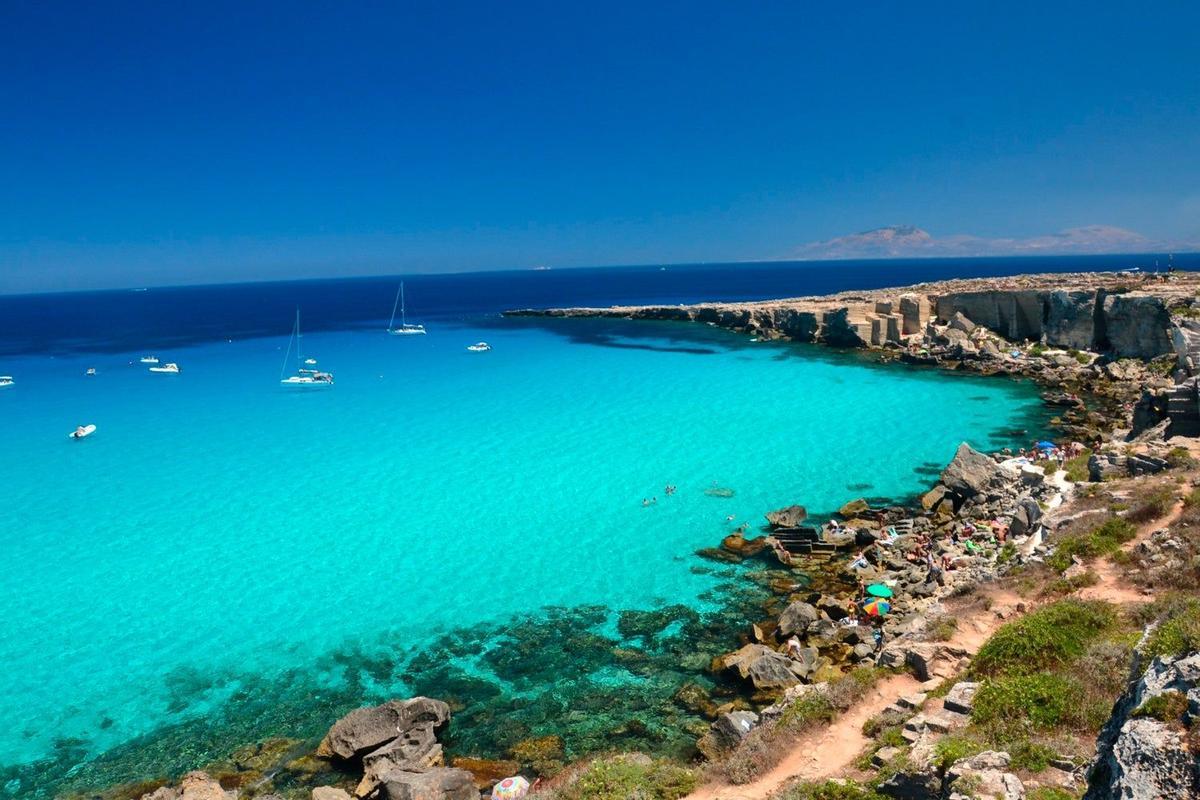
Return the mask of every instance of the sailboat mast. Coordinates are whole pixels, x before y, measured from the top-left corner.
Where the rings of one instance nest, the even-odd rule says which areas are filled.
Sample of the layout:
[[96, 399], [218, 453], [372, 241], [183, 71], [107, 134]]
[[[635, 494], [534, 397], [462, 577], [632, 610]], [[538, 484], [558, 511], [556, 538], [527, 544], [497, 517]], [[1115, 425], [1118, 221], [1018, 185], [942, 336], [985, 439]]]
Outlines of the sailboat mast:
[[406, 317], [406, 306], [404, 294], [404, 285], [402, 281], [400, 286], [401, 294], [401, 308], [402, 328], [407, 328]]
[[291, 333], [281, 368], [280, 379], [283, 380], [283, 377], [286, 372], [293, 340], [297, 340], [297, 349], [299, 346], [298, 342], [299, 320], [299, 311], [297, 307], [295, 324]]
[[389, 322], [388, 329], [390, 330], [394, 328], [394, 321], [397, 307], [399, 305], [403, 288], [403, 283], [399, 286], [394, 303], [390, 321]]

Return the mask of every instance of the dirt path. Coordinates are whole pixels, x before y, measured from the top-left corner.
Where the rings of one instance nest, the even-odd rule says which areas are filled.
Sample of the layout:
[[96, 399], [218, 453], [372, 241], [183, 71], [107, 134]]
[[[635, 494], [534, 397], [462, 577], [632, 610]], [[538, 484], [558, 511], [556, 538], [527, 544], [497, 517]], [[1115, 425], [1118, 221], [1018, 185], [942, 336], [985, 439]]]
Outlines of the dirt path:
[[[851, 768], [855, 760], [871, 742], [862, 733], [862, 724], [902, 696], [917, 691], [919, 684], [910, 674], [891, 676], [877, 685], [871, 693], [831, 724], [800, 739], [781, 763], [754, 782], [739, 786], [716, 782], [705, 784], [689, 795], [685, 800], [766, 800], [793, 780], [816, 781], [841, 775]], [[1005, 589], [987, 593], [992, 602], [988, 609], [979, 609], [958, 618], [959, 624], [954, 636], [945, 644], [964, 649], [973, 656], [996, 629], [1013, 618], [1018, 603], [1026, 603], [1026, 612], [1034, 605]], [[1078, 596], [1088, 599], [1100, 599], [1115, 603], [1144, 602], [1149, 598], [1125, 582], [1118, 566], [1104, 558], [1092, 567], [1098, 578], [1097, 583], [1078, 592]], [[1142, 526], [1135, 537], [1121, 548], [1129, 551], [1155, 531], [1173, 524], [1183, 512], [1184, 504], [1180, 500], [1165, 517]]]
[[[1092, 564], [1092, 570], [1097, 576], [1098, 580], [1095, 585], [1083, 588], [1077, 593], [1080, 598], [1091, 600], [1104, 600], [1119, 604], [1145, 602], [1150, 599], [1146, 593], [1125, 581], [1119, 566], [1106, 557]], [[1165, 517], [1151, 521], [1142, 526], [1135, 537], [1121, 546], [1122, 551], [1129, 552], [1156, 531], [1174, 524], [1183, 513], [1185, 503], [1181, 500], [1175, 503], [1171, 510]]]
[[[863, 722], [881, 712], [900, 697], [918, 691], [920, 684], [912, 675], [905, 673], [882, 680], [870, 693], [832, 723], [801, 738], [781, 763], [754, 782], [740, 786], [716, 782], [703, 785], [684, 800], [765, 800], [791, 780], [819, 780], [846, 772], [871, 741], [862, 732]], [[1010, 592], [999, 590], [987, 593], [992, 602], [989, 609], [981, 608], [958, 618], [959, 623], [954, 635], [944, 644], [965, 650], [973, 655], [986, 639], [1008, 619], [1020, 598]]]

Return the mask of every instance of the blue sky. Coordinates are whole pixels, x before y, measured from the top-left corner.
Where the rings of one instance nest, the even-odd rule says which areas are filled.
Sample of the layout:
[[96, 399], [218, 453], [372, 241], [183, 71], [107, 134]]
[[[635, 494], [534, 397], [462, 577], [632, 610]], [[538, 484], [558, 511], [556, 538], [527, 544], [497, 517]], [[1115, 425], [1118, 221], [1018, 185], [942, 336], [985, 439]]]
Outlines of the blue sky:
[[0, 42], [0, 292], [393, 272], [754, 259], [786, 256], [804, 243], [894, 223], [914, 223], [940, 236], [1026, 237], [1089, 224], [1117, 225], [1161, 241], [1200, 239], [1200, 75], [1191, 38], [1200, 25], [1200, 3], [1183, 3], [559, 3], [13, 3], [5, 4]]

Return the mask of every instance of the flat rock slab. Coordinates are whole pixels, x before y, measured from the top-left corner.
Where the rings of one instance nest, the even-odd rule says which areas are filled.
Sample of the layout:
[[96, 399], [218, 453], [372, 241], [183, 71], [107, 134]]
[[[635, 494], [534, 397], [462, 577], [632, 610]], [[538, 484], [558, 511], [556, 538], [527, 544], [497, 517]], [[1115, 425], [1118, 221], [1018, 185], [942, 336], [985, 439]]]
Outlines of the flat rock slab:
[[968, 682], [964, 681], [955, 684], [944, 698], [943, 705], [946, 710], [969, 716], [973, 709], [973, 701], [980, 684], [976, 682]]

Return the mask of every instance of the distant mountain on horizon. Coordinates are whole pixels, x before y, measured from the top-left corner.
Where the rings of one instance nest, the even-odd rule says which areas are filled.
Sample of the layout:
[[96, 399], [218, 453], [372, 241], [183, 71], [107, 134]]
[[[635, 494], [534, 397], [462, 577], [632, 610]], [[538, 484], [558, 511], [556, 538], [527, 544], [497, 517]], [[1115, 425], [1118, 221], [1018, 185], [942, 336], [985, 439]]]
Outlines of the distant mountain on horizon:
[[794, 250], [790, 257], [804, 260], [919, 257], [1099, 254], [1192, 251], [1200, 249], [1198, 243], [1164, 242], [1151, 240], [1133, 231], [1114, 226], [1092, 225], [1066, 229], [1055, 233], [1027, 238], [991, 238], [962, 234], [937, 237], [914, 225], [891, 225], [862, 232], [806, 244]]

